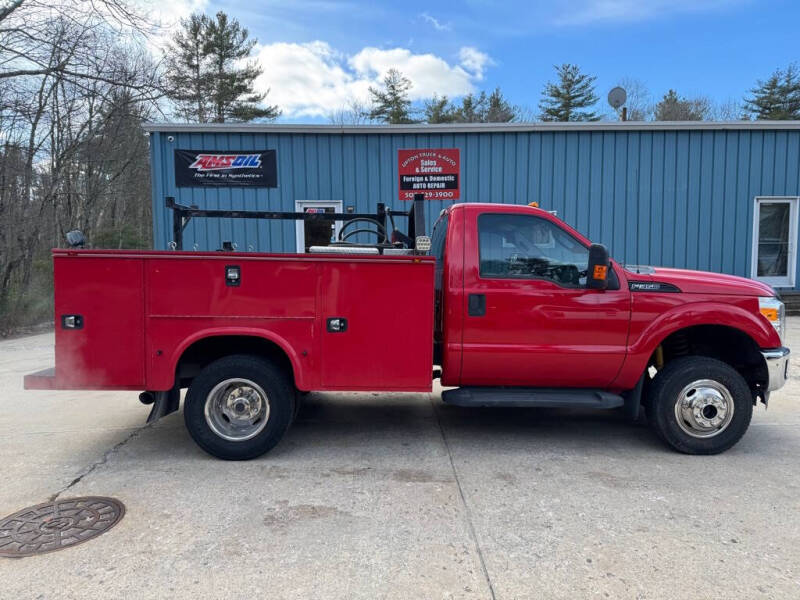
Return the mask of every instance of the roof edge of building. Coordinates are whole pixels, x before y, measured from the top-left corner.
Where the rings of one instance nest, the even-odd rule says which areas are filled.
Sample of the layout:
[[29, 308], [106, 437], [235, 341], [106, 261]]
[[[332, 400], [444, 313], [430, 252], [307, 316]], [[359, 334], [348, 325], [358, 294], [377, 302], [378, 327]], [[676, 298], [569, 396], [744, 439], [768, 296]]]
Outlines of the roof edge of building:
[[714, 130], [800, 130], [800, 121], [727, 121], [723, 122], [701, 121], [668, 121], [628, 122], [551, 122], [517, 123], [432, 124], [390, 125], [363, 125], [345, 126], [324, 124], [224, 123], [187, 123], [149, 122], [142, 125], [145, 132], [228, 133], [257, 133], [322, 134], [454, 134], [490, 132], [502, 133], [525, 132], [598, 131], [671, 131], [686, 130], [691, 131]]

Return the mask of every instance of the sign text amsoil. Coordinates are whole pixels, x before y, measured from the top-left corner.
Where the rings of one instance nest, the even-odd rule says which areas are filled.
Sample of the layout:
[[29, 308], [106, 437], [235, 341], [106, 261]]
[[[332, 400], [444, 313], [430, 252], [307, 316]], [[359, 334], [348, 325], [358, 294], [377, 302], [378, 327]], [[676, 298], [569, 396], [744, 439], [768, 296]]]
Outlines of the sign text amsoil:
[[175, 149], [175, 178], [177, 187], [214, 186], [263, 187], [277, 187], [276, 150], [200, 151]]

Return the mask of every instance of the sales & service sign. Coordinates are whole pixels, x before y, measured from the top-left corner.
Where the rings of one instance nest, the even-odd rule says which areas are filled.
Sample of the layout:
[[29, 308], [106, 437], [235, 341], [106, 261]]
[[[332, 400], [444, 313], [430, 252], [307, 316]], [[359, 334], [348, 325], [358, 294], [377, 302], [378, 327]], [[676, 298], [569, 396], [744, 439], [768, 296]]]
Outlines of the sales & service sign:
[[457, 200], [460, 196], [460, 154], [457, 148], [447, 149], [398, 149], [399, 195], [399, 200], [413, 200], [415, 194], [423, 193], [426, 200]]

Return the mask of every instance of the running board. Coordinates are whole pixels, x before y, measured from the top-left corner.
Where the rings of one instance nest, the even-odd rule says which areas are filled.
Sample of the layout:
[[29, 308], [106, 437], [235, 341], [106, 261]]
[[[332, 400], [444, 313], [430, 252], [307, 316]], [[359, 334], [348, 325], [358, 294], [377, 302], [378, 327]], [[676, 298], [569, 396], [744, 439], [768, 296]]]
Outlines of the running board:
[[509, 388], [504, 387], [462, 387], [442, 392], [442, 400], [447, 404], [466, 407], [529, 407], [610, 409], [624, 406], [624, 400], [622, 396], [600, 390], [588, 389]]

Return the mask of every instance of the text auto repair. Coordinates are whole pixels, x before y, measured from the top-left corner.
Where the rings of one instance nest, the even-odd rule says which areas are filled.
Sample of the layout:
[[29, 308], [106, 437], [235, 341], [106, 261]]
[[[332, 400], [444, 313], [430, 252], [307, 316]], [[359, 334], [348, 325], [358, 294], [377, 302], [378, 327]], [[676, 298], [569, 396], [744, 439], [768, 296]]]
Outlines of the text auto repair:
[[460, 160], [459, 151], [456, 147], [448, 149], [427, 149], [423, 150], [415, 149], [411, 150], [405, 149], [398, 150], [399, 174], [399, 200], [413, 200], [414, 194], [424, 193], [426, 199], [454, 200], [459, 199], [459, 180]]

